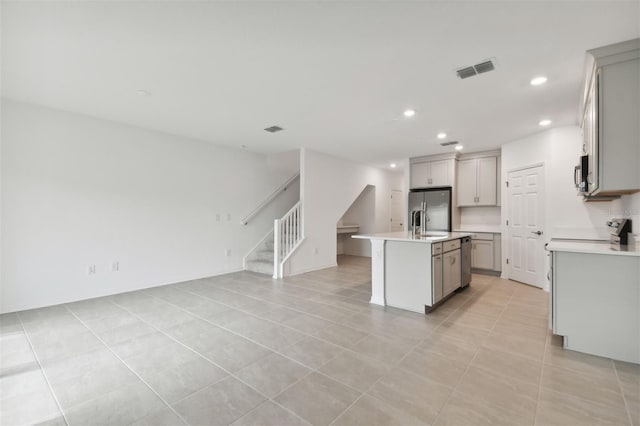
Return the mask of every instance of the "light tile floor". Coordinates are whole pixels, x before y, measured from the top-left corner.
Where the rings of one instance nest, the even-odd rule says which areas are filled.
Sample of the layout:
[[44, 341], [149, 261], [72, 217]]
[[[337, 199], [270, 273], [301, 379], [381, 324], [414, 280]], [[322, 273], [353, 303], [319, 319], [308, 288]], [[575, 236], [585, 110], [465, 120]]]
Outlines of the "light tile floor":
[[370, 305], [370, 262], [368, 258], [340, 257], [340, 266], [277, 281], [255, 273], [242, 272], [14, 314], [0, 316], [0, 424], [99, 425], [247, 425], [264, 424], [279, 425], [468, 425], [494, 424], [515, 425], [599, 425], [603, 424], [640, 425], [640, 366], [563, 350], [547, 330], [548, 294], [535, 288], [489, 276], [474, 275], [471, 288], [456, 295], [428, 316]]

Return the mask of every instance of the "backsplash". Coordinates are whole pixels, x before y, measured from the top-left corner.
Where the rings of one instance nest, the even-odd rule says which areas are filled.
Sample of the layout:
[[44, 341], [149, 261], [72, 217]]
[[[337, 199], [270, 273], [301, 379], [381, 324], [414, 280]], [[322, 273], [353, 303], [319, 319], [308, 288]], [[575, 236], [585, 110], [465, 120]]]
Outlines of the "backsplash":
[[501, 214], [501, 207], [490, 207], [464, 207], [460, 208], [460, 227], [467, 227], [475, 225], [490, 226], [500, 226]]

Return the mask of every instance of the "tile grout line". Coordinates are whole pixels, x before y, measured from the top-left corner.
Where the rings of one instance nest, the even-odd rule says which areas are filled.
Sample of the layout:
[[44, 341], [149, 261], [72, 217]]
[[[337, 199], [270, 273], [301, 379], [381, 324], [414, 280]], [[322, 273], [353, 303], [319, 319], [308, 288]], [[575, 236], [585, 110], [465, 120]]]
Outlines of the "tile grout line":
[[[375, 361], [380, 361], [369, 356], [355, 351], [351, 348], [369, 336], [389, 339], [388, 335], [380, 335], [351, 326], [345, 326], [337, 321], [324, 318], [317, 315], [302, 311], [283, 305], [279, 305], [299, 313], [333, 323], [334, 325], [338, 325], [353, 329], [367, 334], [359, 339], [350, 347], [341, 346], [315, 335], [304, 332], [288, 325], [260, 317], [250, 311], [221, 302], [211, 298], [188, 290], [178, 289], [183, 292], [202, 298], [206, 299], [242, 312], [257, 319], [271, 323], [275, 326], [280, 326], [304, 335], [308, 338], [310, 337], [331, 345], [341, 347], [353, 353], [364, 356]], [[181, 310], [195, 317], [224, 330], [232, 333], [249, 340], [277, 353], [282, 356], [305, 366], [305, 365], [293, 359], [230, 329], [226, 328], [224, 324], [217, 324], [206, 318], [192, 312], [187, 309], [168, 300], [146, 291], [142, 290], [147, 295], [176, 307]], [[359, 311], [350, 313], [347, 317], [354, 316], [363, 313], [364, 309]], [[321, 374], [340, 383], [345, 384], [322, 373]], [[290, 346], [299, 343], [294, 341]], [[425, 339], [421, 339], [419, 344]], [[257, 298], [256, 301], [262, 301]]]
[[[436, 415], [433, 422], [435, 424], [442, 414], [443, 410], [447, 405], [467, 373], [477, 356], [480, 351], [484, 346], [484, 339], [483, 342], [479, 344], [473, 356], [469, 362], [466, 366], [463, 372], [445, 401], [441, 406]], [[508, 302], [504, 306], [502, 310], [496, 320], [492, 328], [487, 335], [487, 337], [491, 334], [500, 320], [513, 298], [513, 294], [511, 294]]]
[[[109, 302], [126, 311], [168, 338], [194, 353], [228, 374], [228, 376], [207, 385], [197, 390], [174, 402], [174, 406], [197, 393], [229, 377], [232, 377], [247, 386], [260, 395], [266, 400], [270, 401], [280, 407], [306, 422], [307, 421], [259, 390], [238, 377], [233, 373], [194, 349], [178, 340], [161, 329], [145, 320], [137, 314], [122, 306], [114, 302]], [[246, 337], [231, 331], [223, 328], [189, 312], [178, 306], [171, 304], [199, 319], [209, 323], [214, 326], [222, 329], [271, 351], [310, 370], [309, 373], [301, 377], [301, 378], [285, 388], [286, 389], [296, 384], [314, 371], [303, 364]], [[242, 415], [242, 416], [234, 420], [234, 422], [243, 417], [260, 406], [265, 401], [261, 401], [258, 405]], [[163, 400], [175, 413], [175, 409], [163, 399]], [[156, 298], [165, 302], [169, 303], [162, 299], [150, 295], [150, 297]], [[257, 360], [242, 368], [244, 368], [261, 360]], [[190, 423], [184, 421], [187, 425]]]
[[635, 425], [631, 416], [631, 412], [627, 400], [619, 375], [618, 370], [613, 360], [611, 360], [616, 376], [618, 384], [620, 388], [621, 394], [623, 398], [623, 400], [629, 421], [630, 426], [631, 425]]
[[[406, 357], [410, 354], [428, 338], [434, 334], [447, 320], [471, 300], [474, 298], [471, 295], [470, 298], [462, 304], [454, 309], [443, 319], [440, 322], [435, 328], [428, 333], [428, 336], [421, 340], [409, 349], [409, 351], [392, 364], [388, 371], [371, 384], [361, 395], [331, 421], [330, 426], [331, 426], [345, 413], [366, 395], [371, 398], [380, 399], [367, 393], [394, 368], [401, 368], [399, 366]], [[420, 379], [439, 384], [442, 384], [432, 380], [402, 369], [408, 373]], [[455, 388], [451, 388], [451, 392], [452, 394]], [[450, 388], [450, 386], [444, 385], [443, 386]], [[436, 413], [436, 420], [438, 416]], [[448, 402], [448, 400], [444, 403]]]
[[[422, 339], [417, 343], [390, 367], [388, 371], [371, 384], [359, 397], [336, 417], [332, 421], [329, 426], [332, 426], [337, 420], [360, 400], [365, 396], [376, 399], [380, 399], [375, 396], [367, 393], [394, 368], [401, 368], [400, 365], [405, 358], [410, 354], [428, 338], [434, 335], [437, 330], [453, 315], [471, 300], [473, 300], [473, 296], [470, 296], [469, 299], [459, 306], [455, 308], [432, 330], [428, 334], [424, 339]], [[402, 369], [404, 371], [422, 380], [435, 383], [446, 387], [451, 388], [451, 394], [455, 389], [448, 386], [406, 370]], [[438, 418], [438, 412], [434, 420]], [[444, 406], [448, 400], [442, 405]]]
[[56, 394], [53, 389], [45, 371], [43, 367], [39, 357], [34, 347], [30, 337], [24, 326], [20, 313], [18, 311], [17, 316], [19, 321], [23, 332], [29, 344], [30, 348], [39, 367], [40, 371], [43, 376], [51, 394], [65, 423], [68, 426], [69, 426], [68, 420], [63, 410]]
[[[345, 409], [345, 411], [358, 401], [366, 393], [343, 382], [336, 378], [327, 375], [319, 370], [322, 367], [330, 362], [342, 353], [347, 352], [365, 357], [379, 363], [382, 361], [364, 354], [355, 351], [350, 347], [348, 348], [344, 347], [343, 351], [339, 354], [330, 359], [319, 367], [315, 368], [310, 368], [310, 372], [295, 382], [284, 388], [278, 395], [282, 394], [288, 389], [296, 385], [314, 372], [351, 389], [361, 394], [350, 406]], [[147, 294], [152, 297], [173, 305], [187, 313], [207, 322], [213, 325], [251, 341], [290, 360], [302, 365], [307, 368], [309, 367], [277, 351], [236, 332], [227, 328], [222, 325], [216, 324], [205, 318], [193, 313], [182, 307], [174, 304], [156, 295], [145, 292]], [[296, 329], [273, 321], [258, 317], [254, 314], [247, 311], [242, 311], [248, 313], [248, 314], [261, 320], [270, 322], [277, 326], [278, 325], [283, 326], [297, 332], [304, 334], [309, 337], [317, 339], [329, 344], [340, 347], [340, 345], [336, 345], [332, 342], [327, 341], [319, 337], [307, 334]], [[181, 289], [181, 291], [192, 294], [196, 296], [205, 298], [227, 306], [231, 306], [202, 295], [187, 290]], [[394, 366], [398, 365], [402, 360], [407, 355], [416, 347], [420, 345], [425, 339], [420, 339], [404, 356], [393, 365]], [[386, 338], [389, 338], [385, 336], [380, 336], [366, 331], [366, 335], [353, 344], [355, 345], [370, 336]], [[296, 310], [296, 309], [285, 306], [285, 307], [307, 315], [313, 315], [306, 312]], [[343, 325], [338, 322], [326, 319], [318, 316], [318, 318], [332, 322], [338, 325]], [[378, 381], [384, 377], [384, 375], [371, 384], [367, 390], [374, 386]], [[367, 308], [352, 313], [351, 315], [358, 315]], [[344, 411], [343, 410], [335, 419], [342, 415]], [[277, 402], [270, 398], [269, 399], [273, 402], [279, 405]], [[234, 309], [242, 310], [242, 308], [232, 307]], [[296, 344], [297, 342], [290, 345], [291, 346]], [[359, 329], [352, 327], [348, 327], [350, 328]], [[431, 335], [433, 331], [428, 334]], [[361, 329], [359, 331], [365, 331]]]
[[[247, 336], [241, 334], [222, 325], [216, 324], [205, 318], [191, 312], [186, 309], [154, 295], [148, 295], [151, 297], [156, 298], [177, 308], [200, 320], [208, 323], [214, 326], [251, 342], [283, 357], [310, 370], [330, 379], [359, 392], [359, 390], [319, 371], [315, 368], [307, 365], [284, 354], [278, 350], [269, 347]], [[129, 311], [130, 313], [159, 331], [178, 343], [208, 360], [205, 356], [199, 353], [190, 347], [179, 341], [145, 320], [136, 314]], [[317, 339], [323, 342], [343, 349], [342, 352], [349, 351], [356, 353], [349, 348], [343, 347], [315, 336], [304, 333], [290, 327], [283, 327], [288, 328], [305, 336], [305, 338], [309, 337]], [[255, 318], [272, 323], [277, 326], [282, 324], [276, 323], [272, 321], [256, 317]], [[304, 339], [302, 339], [287, 346], [288, 347], [296, 344]], [[339, 354], [327, 361], [327, 364], [329, 362], [339, 355]], [[229, 373], [238, 379], [244, 383], [241, 379], [236, 377], [233, 373]], [[245, 368], [257, 362], [258, 360], [244, 367]], [[358, 342], [369, 336], [370, 334], [360, 339]], [[212, 361], [211, 362], [217, 366], [222, 367]], [[294, 383], [295, 384], [302, 380], [302, 378]], [[129, 310], [125, 308], [121, 306], [120, 307], [128, 311]]]
[[[157, 392], [134, 370], [116, 353], [112, 349], [111, 347], [106, 344], [106, 342], [91, 329], [87, 326], [85, 322], [76, 315], [69, 307], [65, 306], [65, 309], [69, 312], [88, 330], [95, 336], [106, 349], [110, 352], [129, 370], [148, 388], [173, 412], [177, 415], [180, 420], [186, 425], [189, 425], [182, 416], [175, 410], [171, 406], [161, 395]], [[136, 419], [133, 422], [137, 421], [145, 417], [146, 415]]]
[[[329, 426], [333, 426], [336, 421], [366, 395], [367, 396], [377, 399], [376, 397], [368, 394], [367, 392], [371, 389], [390, 372], [393, 368], [397, 368], [404, 359], [416, 348], [423, 343], [425, 339], [421, 339], [421, 340], [409, 349], [406, 354], [401, 357], [394, 363], [390, 367], [387, 371], [376, 380], [368, 386], [366, 390], [361, 393], [354, 401], [341, 412], [330, 422]], [[427, 334], [432, 335], [435, 329]]]
[[[547, 329], [547, 336], [545, 339], [545, 343], [543, 355], [540, 370], [538, 384], [538, 388], [536, 396], [534, 417], [533, 421], [533, 425], [535, 426], [537, 422], [539, 407], [539, 403], [542, 392], [542, 388], [543, 376], [545, 365], [545, 361], [547, 354], [548, 345], [550, 344], [550, 337]], [[553, 334], [550, 335], [553, 336]]]
[[[299, 333], [307, 338], [317, 339], [323, 342], [336, 346], [341, 347], [342, 351], [337, 355], [333, 357], [317, 368], [311, 367], [309, 372], [304, 376], [281, 391], [279, 395], [306, 378], [315, 371], [319, 374], [358, 392], [362, 394], [356, 400], [333, 420], [332, 423], [359, 400], [376, 384], [381, 380], [383, 376], [377, 380], [363, 392], [343, 383], [338, 379], [328, 376], [318, 370], [341, 354], [346, 353], [356, 354], [360, 356], [380, 362], [379, 360], [360, 353], [353, 350], [353, 345], [347, 348], [343, 347], [332, 342], [327, 341], [319, 337], [281, 323], [260, 317], [253, 313], [240, 307], [226, 304], [207, 296], [203, 295], [178, 287], [174, 287], [174, 283], [166, 287], [178, 291], [192, 295], [202, 300], [209, 300], [216, 303], [244, 313], [253, 318], [268, 322], [275, 326], [279, 326]], [[191, 312], [186, 308], [175, 304], [152, 293], [153, 288], [140, 290], [145, 295], [176, 307], [180, 310], [187, 313], [195, 319], [199, 319], [208, 323], [217, 328], [221, 329], [266, 348], [270, 351], [299, 364], [303, 365], [308, 369], [307, 365], [302, 363], [268, 347], [249, 338], [241, 334], [231, 330], [222, 325], [217, 324], [209, 320]], [[274, 309], [281, 307], [305, 315], [323, 320], [338, 325], [344, 325], [336, 320], [329, 319], [318, 315], [296, 309], [289, 306], [280, 304], [281, 303], [265, 299], [259, 299], [254, 295], [248, 295], [235, 290], [231, 290], [212, 282], [213, 287], [232, 294], [236, 294], [246, 298], [251, 299], [256, 302], [267, 303], [275, 305]], [[171, 340], [175, 341], [189, 350], [197, 354], [211, 363], [219, 367], [217, 364], [193, 349], [165, 333], [156, 326], [148, 322], [136, 314], [131, 314], [144, 323], [150, 325], [164, 335], [168, 336]], [[443, 326], [443, 324], [465, 305], [469, 301], [473, 300], [478, 296], [474, 294], [466, 302], [452, 310], [446, 317], [442, 319], [436, 327], [428, 333], [428, 336], [432, 336], [436, 330]], [[366, 314], [373, 311], [368, 310], [367, 306], [360, 308], [354, 305], [354, 309], [360, 310], [352, 310], [344, 308], [340, 308], [341, 311], [344, 311], [347, 318], [362, 314]], [[281, 295], [303, 301], [307, 301], [327, 306], [334, 307], [329, 301], [319, 301], [301, 297], [282, 292]], [[354, 345], [370, 336], [385, 338], [390, 338], [385, 334], [380, 335], [367, 330], [349, 325], [348, 327], [362, 332], [366, 335], [358, 340]], [[421, 339], [401, 358], [392, 365], [397, 366], [401, 361], [425, 340]], [[265, 395], [258, 391], [259, 394], [265, 396], [265, 399], [274, 403], [299, 418], [302, 418]], [[250, 283], [245, 281], [237, 280], [229, 280], [232, 281], [222, 285], [231, 285], [235, 283], [243, 284], [242, 290]], [[508, 304], [513, 299], [514, 295], [512, 294], [509, 299], [509, 301], [502, 310], [492, 329], [493, 330], [505, 309]], [[345, 299], [349, 299], [342, 296], [337, 296], [332, 293], [316, 292], [319, 293], [311, 297], [318, 297], [322, 295], [331, 295]], [[108, 302], [125, 310], [131, 313], [128, 309], [121, 306], [109, 299]], [[262, 403], [242, 415], [240, 419], [258, 408]], [[188, 395], [183, 400], [187, 398], [207, 387], [211, 386], [213, 383]], [[88, 328], [84, 322], [77, 317], [77, 315], [73, 314], [86, 328]], [[242, 380], [240, 380], [232, 373], [228, 374], [245, 384]], [[296, 287], [306, 289], [305, 287], [298, 286], [290, 284], [292, 287]], [[270, 283], [265, 280], [265, 290]], [[97, 335], [96, 336], [103, 344], [108, 347]], [[297, 344], [295, 342], [288, 346]], [[473, 358], [469, 364], [473, 363]], [[118, 357], [123, 363], [124, 361]], [[226, 372], [228, 370], [221, 369]], [[443, 406], [448, 402], [448, 399]], [[69, 310], [67, 306], [64, 307]], [[395, 316], [392, 320], [396, 319]], [[417, 377], [422, 377], [417, 375]], [[253, 389], [250, 385], [249, 387]]]
[[[473, 299], [473, 295], [470, 298], [461, 305], [455, 308], [443, 319], [440, 322], [434, 329], [429, 332], [425, 338], [421, 340], [413, 346], [389, 368], [389, 370], [370, 385], [369, 385], [365, 391], [336, 417], [331, 422], [328, 426], [333, 426], [337, 420], [365, 396], [376, 399], [380, 399], [367, 393], [394, 368], [401, 368], [399, 366], [406, 357], [410, 354], [428, 338], [432, 336], [447, 320], [449, 318], [465, 305], [468, 301]], [[409, 374], [418, 378], [429, 382], [433, 382], [446, 387], [450, 387], [440, 383], [413, 373], [403, 369], [405, 371]], [[453, 394], [453, 387], [451, 391]]]

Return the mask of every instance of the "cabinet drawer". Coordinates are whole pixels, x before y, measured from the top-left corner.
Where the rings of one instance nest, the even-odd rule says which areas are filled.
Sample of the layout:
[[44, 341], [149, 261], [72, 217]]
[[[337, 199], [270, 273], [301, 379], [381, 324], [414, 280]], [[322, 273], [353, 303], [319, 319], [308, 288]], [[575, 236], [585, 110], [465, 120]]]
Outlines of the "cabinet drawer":
[[475, 233], [470, 237], [474, 240], [482, 240], [493, 241], [494, 237], [492, 233]]
[[442, 243], [433, 243], [432, 246], [432, 255], [435, 255], [440, 254], [443, 252], [442, 247]]
[[447, 241], [442, 243], [443, 245], [443, 251], [446, 252], [460, 248], [460, 241], [461, 240], [457, 239], [455, 240]]

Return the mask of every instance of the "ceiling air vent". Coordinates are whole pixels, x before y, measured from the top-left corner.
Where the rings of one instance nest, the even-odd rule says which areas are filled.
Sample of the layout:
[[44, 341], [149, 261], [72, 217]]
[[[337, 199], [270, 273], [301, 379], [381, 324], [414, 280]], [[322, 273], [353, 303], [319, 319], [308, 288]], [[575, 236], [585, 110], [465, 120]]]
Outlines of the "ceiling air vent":
[[275, 133], [284, 130], [282, 127], [275, 125], [274, 126], [268, 127], [264, 129], [266, 131], [271, 133]]
[[456, 71], [458, 78], [463, 79], [468, 78], [476, 75], [477, 73], [474, 67], [466, 67], [464, 68], [459, 69]]
[[464, 79], [478, 75], [484, 73], [495, 70], [495, 58], [491, 58], [493, 59], [488, 59], [481, 62], [472, 66], [468, 66], [456, 69], [456, 73], [459, 79]]
[[443, 142], [439, 144], [442, 146], [448, 146], [460, 144], [459, 143], [458, 141], [449, 141], [447, 142]]
[[495, 69], [493, 62], [489, 60], [475, 65], [474, 66], [475, 71], [479, 74], [491, 71]]

